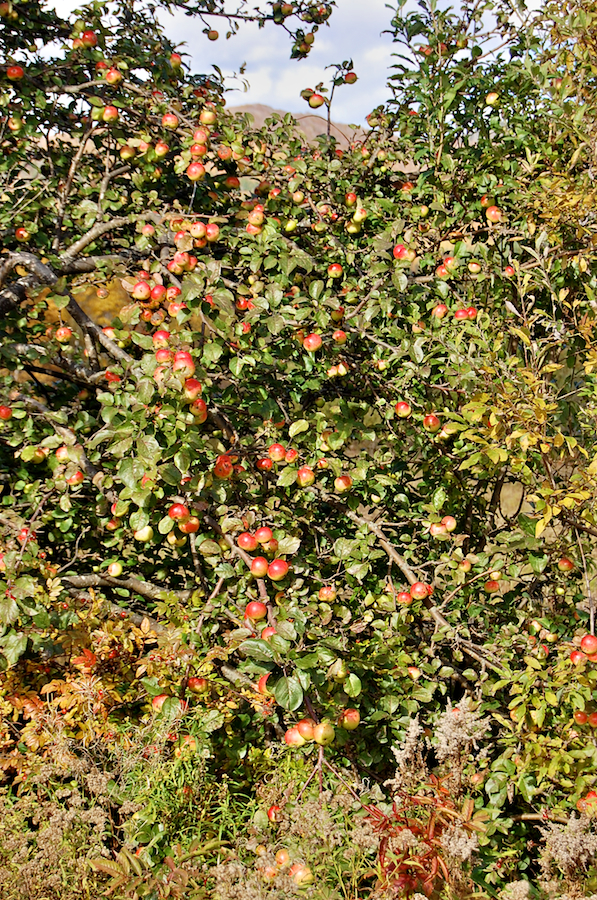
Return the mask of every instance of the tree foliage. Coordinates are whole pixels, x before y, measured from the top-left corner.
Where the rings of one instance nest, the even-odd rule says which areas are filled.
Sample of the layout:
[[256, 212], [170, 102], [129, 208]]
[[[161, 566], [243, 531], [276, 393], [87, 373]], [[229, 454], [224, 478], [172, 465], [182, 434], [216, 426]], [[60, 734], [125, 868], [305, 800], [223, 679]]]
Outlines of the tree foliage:
[[[254, 791], [270, 767], [291, 784], [283, 803], [296, 802], [291, 779], [325, 771], [337, 786], [352, 778], [379, 837], [378, 888], [403, 897], [451, 879], [439, 836], [454, 823], [480, 843], [472, 880], [492, 897], [507, 880], [538, 877], [537, 857], [526, 848], [539, 822], [566, 821], [575, 807], [589, 814], [596, 771], [596, 647], [582, 637], [594, 634], [594, 538], [597, 533], [594, 246], [595, 60], [589, 4], [529, 12], [508, 3], [464, 4], [460, 13], [421, 3], [414, 13], [399, 3], [390, 24], [397, 45], [387, 104], [372, 112], [364, 139], [344, 149], [326, 134], [309, 146], [289, 114], [256, 129], [249, 117], [227, 112], [221, 78], [189, 73], [159, 25], [156, 8], [128, 3], [90, 4], [68, 22], [41, 4], [0, 3], [3, 25], [0, 304], [3, 316], [0, 355], [1, 564], [2, 760], [9, 780], [54, 752], [58, 737], [113, 753], [152, 721], [164, 722], [181, 755], [190, 744], [219, 776], [243, 769], [243, 790]], [[255, 11], [201, 2], [175, 5], [194, 15], [227, 17], [232, 32], [244, 17], [271, 18], [292, 34], [292, 55], [307, 55], [304, 26], [324, 25], [333, 4]], [[416, 716], [431, 737], [415, 783], [393, 810], [383, 789]], [[127, 848], [175, 846], [155, 811], [127, 834]], [[105, 328], [82, 299], [95, 292], [94, 314], [116, 287], [130, 296]], [[293, 723], [306, 719], [336, 726], [306, 744]], [[428, 849], [388, 850], [407, 826]], [[349, 61], [335, 68], [334, 89], [351, 82]], [[555, 855], [553, 873], [575, 880]], [[444, 722], [465, 722], [455, 738]], [[408, 809], [427, 811], [414, 827]]]

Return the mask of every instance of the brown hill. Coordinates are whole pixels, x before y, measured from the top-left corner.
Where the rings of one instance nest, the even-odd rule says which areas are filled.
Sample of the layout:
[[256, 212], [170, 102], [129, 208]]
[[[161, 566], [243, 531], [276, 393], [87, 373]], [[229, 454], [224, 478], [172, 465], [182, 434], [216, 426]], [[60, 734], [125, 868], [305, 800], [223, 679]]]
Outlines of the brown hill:
[[[327, 134], [327, 120], [314, 113], [292, 113], [308, 141], [315, 140], [318, 135]], [[248, 104], [231, 107], [230, 112], [236, 112], [249, 113], [253, 118], [256, 126], [260, 128], [273, 113], [282, 116], [288, 114], [284, 111], [275, 109], [263, 104]], [[351, 141], [362, 139], [367, 133], [362, 129], [353, 125], [331, 122], [331, 133], [341, 146], [347, 146]]]

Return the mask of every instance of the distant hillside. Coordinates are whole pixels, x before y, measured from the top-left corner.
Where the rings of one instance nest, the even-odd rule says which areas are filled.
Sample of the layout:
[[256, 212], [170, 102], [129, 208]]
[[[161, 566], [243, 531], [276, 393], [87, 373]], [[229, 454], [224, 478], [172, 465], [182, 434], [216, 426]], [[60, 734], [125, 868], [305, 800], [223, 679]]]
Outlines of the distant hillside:
[[[326, 119], [312, 112], [292, 113], [308, 141], [313, 141], [318, 135], [327, 133], [327, 123]], [[257, 127], [261, 127], [267, 118], [276, 113], [282, 116], [286, 115], [286, 111], [274, 109], [264, 104], [248, 104], [231, 107], [229, 111], [248, 113], [252, 115]], [[331, 129], [332, 134], [342, 146], [346, 146], [355, 139], [362, 139], [366, 133], [364, 129], [346, 124], [332, 122]]]

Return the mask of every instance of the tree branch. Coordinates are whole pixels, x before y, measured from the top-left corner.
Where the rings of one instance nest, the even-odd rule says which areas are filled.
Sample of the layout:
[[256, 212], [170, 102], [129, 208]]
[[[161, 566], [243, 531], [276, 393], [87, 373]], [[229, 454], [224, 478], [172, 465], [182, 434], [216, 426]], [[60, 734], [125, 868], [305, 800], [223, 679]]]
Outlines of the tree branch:
[[87, 574], [89, 575], [72, 576], [62, 575], [61, 580], [74, 588], [101, 587], [110, 587], [120, 589], [128, 589], [150, 600], [162, 600], [173, 594], [180, 600], [188, 600], [192, 594], [192, 590], [173, 591], [133, 577], [115, 578], [102, 574]]

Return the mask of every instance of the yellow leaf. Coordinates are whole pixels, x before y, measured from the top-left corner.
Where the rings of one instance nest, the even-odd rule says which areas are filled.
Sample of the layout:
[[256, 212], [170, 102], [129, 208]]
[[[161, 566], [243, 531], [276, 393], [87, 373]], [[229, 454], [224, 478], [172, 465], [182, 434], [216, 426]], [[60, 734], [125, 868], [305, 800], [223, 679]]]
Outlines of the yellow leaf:
[[148, 617], [144, 617], [141, 623], [140, 622], [140, 627], [141, 631], [145, 634], [148, 634], [149, 631], [151, 626]]

